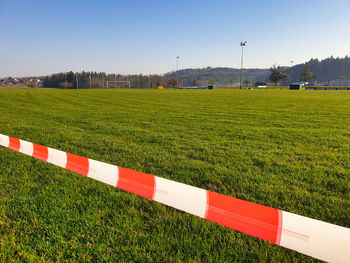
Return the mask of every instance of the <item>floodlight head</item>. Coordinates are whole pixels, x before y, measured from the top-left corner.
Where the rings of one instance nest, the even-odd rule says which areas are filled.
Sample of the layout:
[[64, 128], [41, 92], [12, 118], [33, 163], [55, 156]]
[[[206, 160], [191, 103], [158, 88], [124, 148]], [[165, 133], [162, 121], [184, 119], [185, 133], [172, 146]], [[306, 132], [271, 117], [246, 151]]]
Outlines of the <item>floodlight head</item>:
[[243, 41], [245, 42], [241, 42], [240, 46], [245, 46], [247, 42], [248, 41]]
[[178, 59], [181, 57], [179, 56], [175, 57]]

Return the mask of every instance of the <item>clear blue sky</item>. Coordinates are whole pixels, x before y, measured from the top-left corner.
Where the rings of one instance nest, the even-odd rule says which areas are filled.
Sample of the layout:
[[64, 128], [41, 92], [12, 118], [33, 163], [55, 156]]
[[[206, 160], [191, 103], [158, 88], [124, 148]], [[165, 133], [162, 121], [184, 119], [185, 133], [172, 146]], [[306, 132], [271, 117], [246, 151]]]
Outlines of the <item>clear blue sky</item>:
[[215, 66], [240, 67], [240, 41], [247, 40], [244, 66], [262, 68], [271, 66], [275, 63], [279, 65], [290, 65], [290, 59], [299, 64], [313, 58], [324, 58], [332, 55], [342, 57], [350, 53], [350, 0], [245, 0], [238, 1], [230, 0], [127, 0], [123, 1], [57, 0], [0, 0], [0, 76], [15, 76], [42, 75], [71, 70], [75, 71], [88, 70], [123, 73], [164, 73], [175, 69], [176, 63], [175, 56], [180, 55], [179, 68]]

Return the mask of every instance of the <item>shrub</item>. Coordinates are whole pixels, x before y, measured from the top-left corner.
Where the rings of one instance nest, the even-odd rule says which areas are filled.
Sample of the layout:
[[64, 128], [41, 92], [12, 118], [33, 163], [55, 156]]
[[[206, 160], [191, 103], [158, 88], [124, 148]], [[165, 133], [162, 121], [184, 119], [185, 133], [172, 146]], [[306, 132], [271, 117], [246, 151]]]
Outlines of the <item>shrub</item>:
[[26, 87], [29, 88], [36, 88], [38, 85], [38, 83], [33, 81], [30, 81], [26, 82]]
[[60, 87], [65, 88], [63, 89], [71, 88], [73, 86], [71, 82], [68, 82], [67, 81], [59, 83]]

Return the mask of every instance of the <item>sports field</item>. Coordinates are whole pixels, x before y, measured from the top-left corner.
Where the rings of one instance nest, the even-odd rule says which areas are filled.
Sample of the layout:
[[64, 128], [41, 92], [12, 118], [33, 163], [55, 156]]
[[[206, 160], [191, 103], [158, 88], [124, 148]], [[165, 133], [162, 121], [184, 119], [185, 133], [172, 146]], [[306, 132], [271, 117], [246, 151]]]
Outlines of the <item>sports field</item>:
[[[350, 91], [226, 90], [102, 90], [0, 89], [0, 133], [105, 162], [170, 179], [253, 202], [350, 228]], [[177, 261], [194, 262], [249, 262], [270, 261], [274, 262], [315, 261], [309, 257], [165, 206], [4, 148], [0, 148], [0, 261], [114, 261], [159, 262]]]

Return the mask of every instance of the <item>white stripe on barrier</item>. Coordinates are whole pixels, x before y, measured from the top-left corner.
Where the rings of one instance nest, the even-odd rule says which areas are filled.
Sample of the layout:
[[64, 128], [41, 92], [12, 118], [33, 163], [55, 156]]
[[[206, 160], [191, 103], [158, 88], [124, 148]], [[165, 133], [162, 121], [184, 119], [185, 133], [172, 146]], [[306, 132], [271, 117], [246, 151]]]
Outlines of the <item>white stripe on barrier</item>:
[[65, 168], [67, 163], [67, 154], [64, 152], [50, 148], [48, 146], [48, 158], [47, 162], [51, 163], [60, 167]]
[[173, 181], [162, 178], [155, 176], [155, 193], [154, 200], [156, 201], [192, 214], [204, 218], [205, 216], [207, 200], [206, 190]]
[[92, 178], [94, 179], [116, 187], [118, 180], [118, 167], [116, 166], [97, 161], [90, 159], [89, 160], [89, 168], [88, 177]]
[[33, 152], [33, 144], [29, 142], [22, 140], [20, 140], [20, 147], [19, 152], [20, 152], [27, 155], [32, 156]]
[[288, 212], [282, 211], [283, 216], [282, 231], [280, 245], [294, 250], [307, 255], [315, 257], [316, 254], [319, 259], [331, 262], [350, 262], [350, 229], [317, 220], [294, 214]]
[[8, 147], [9, 145], [9, 137], [4, 135], [0, 134], [0, 145], [5, 146], [3, 147]]

